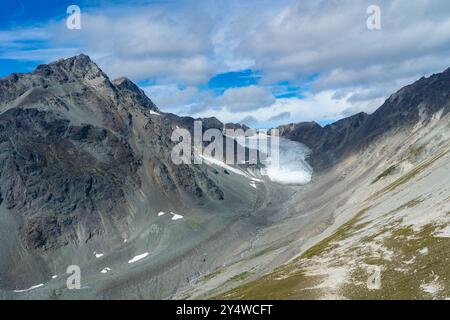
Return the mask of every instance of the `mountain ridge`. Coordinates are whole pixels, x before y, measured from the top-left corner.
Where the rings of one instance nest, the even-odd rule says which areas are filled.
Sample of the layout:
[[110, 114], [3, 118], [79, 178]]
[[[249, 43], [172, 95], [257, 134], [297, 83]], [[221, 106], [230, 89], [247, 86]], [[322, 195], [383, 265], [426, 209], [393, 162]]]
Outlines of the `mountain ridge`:
[[299, 123], [279, 126], [280, 134], [284, 137], [303, 143], [312, 149], [313, 153], [309, 159], [316, 168], [321, 169], [329, 168], [347, 156], [360, 150], [388, 132], [405, 128], [410, 128], [415, 125], [421, 120], [422, 124], [428, 123], [436, 112], [443, 110], [442, 117], [450, 112], [450, 67], [443, 72], [434, 74], [427, 78], [424, 77], [409, 85], [402, 88], [392, 95], [378, 108], [372, 114], [359, 113], [322, 127], [314, 122]]
[[[316, 262], [314, 253], [308, 252], [306, 261], [299, 255], [309, 248], [321, 257], [340, 250], [328, 242], [320, 242], [327, 236], [350, 243], [344, 236], [350, 231], [379, 232], [371, 223], [401, 232], [390, 219], [421, 218], [423, 213], [432, 210], [443, 224], [448, 201], [447, 180], [436, 180], [448, 168], [449, 68], [445, 73], [422, 79], [394, 94], [372, 115], [360, 113], [323, 127], [313, 122], [281, 127], [282, 136], [304, 143], [312, 149], [311, 161], [315, 171], [313, 182], [304, 186], [276, 184], [267, 179], [256, 166], [228, 166], [218, 163], [174, 166], [169, 155], [175, 143], [169, 138], [177, 126], [192, 131], [195, 119], [161, 112], [137, 85], [124, 77], [111, 81], [85, 54], [38, 67], [34, 72], [0, 79], [0, 235], [0, 298], [91, 298], [100, 299], [137, 298], [211, 297], [237, 287], [236, 296], [246, 295], [239, 286], [254, 279], [258, 296], [282, 296], [292, 286], [289, 267], [284, 289], [267, 282], [270, 293], [259, 289], [258, 277], [266, 274], [297, 257], [309, 272], [322, 272], [327, 263]], [[65, 289], [65, 269], [74, 263], [83, 269], [83, 289], [75, 292]], [[246, 128], [237, 124], [224, 124], [213, 117], [203, 119], [203, 129]], [[342, 261], [333, 256], [326, 274], [335, 275], [332, 263]], [[312, 280], [303, 274], [295, 276], [293, 288], [303, 279]], [[313, 289], [311, 297], [322, 296], [322, 289]], [[445, 279], [446, 274], [439, 265], [435, 271]], [[344, 260], [345, 269], [352, 270], [351, 260]], [[375, 254], [368, 244], [365, 258]], [[351, 222], [367, 219], [355, 228]], [[345, 251], [343, 257], [355, 258]], [[373, 246], [384, 246], [374, 240]], [[424, 296], [419, 287], [417, 296]], [[434, 230], [440, 233], [441, 224]], [[432, 281], [424, 276], [421, 281]]]
[[[51, 261], [53, 253], [70, 250], [78, 251], [77, 247], [111, 238], [105, 242], [121, 242], [134, 227], [132, 220], [146, 215], [145, 203], [150, 203], [153, 211], [161, 210], [167, 202], [173, 211], [185, 206], [192, 207], [211, 205], [224, 199], [225, 193], [217, 183], [216, 174], [200, 166], [186, 165], [175, 166], [170, 159], [170, 153], [175, 143], [171, 141], [171, 132], [182, 122], [191, 123], [194, 119], [183, 120], [179, 116], [162, 114], [141, 89], [127, 79], [121, 79], [111, 82], [105, 73], [85, 54], [52, 63], [38, 66], [35, 71], [27, 74], [13, 75], [0, 79], [0, 212], [6, 211], [1, 219], [13, 221], [17, 229], [5, 243], [5, 247], [16, 248], [16, 240], [20, 245], [17, 249], [21, 254], [15, 257], [0, 251], [0, 260], [5, 261], [0, 267], [0, 286], [11, 286], [14, 282], [12, 272], [17, 268], [31, 268], [38, 261], [41, 266], [35, 274], [38, 280], [49, 272], [43, 261]], [[136, 193], [142, 193], [141, 199], [134, 199]], [[30, 270], [23, 270], [23, 274], [32, 274]], [[211, 126], [217, 125], [212, 118]]]

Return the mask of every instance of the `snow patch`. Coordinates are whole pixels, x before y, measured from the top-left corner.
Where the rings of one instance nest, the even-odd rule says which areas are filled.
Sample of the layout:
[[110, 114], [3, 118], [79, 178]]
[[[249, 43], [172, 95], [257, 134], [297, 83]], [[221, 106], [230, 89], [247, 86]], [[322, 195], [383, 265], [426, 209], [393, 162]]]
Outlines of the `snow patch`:
[[175, 220], [173, 221], [181, 219], [184, 217], [182, 215], [176, 214], [172, 212], [169, 213], [173, 215], [172, 220]]
[[136, 256], [127, 262], [130, 263], [128, 264], [134, 263], [147, 257], [149, 253], [147, 252]]
[[449, 238], [450, 236], [450, 224], [448, 225], [439, 231], [440, 232], [436, 234], [436, 237]]
[[336, 290], [342, 285], [348, 282], [348, 277], [349, 271], [348, 267], [337, 267], [323, 268], [316, 269], [312, 269], [306, 270], [305, 276], [326, 276], [326, 278], [319, 284], [308, 289], [327, 289]]
[[214, 158], [208, 157], [201, 154], [198, 155], [198, 156], [208, 163], [216, 165], [236, 174], [244, 176], [248, 178], [250, 178], [248, 174], [247, 174], [243, 171], [233, 167], [227, 164], [222, 161], [218, 160]]
[[414, 257], [411, 258], [411, 259], [407, 261], [403, 261], [403, 264], [410, 265], [414, 263], [416, 258]]
[[420, 287], [423, 291], [428, 293], [434, 296], [435, 295], [440, 292], [443, 288], [439, 283], [438, 280], [439, 277], [437, 275], [434, 280], [430, 283], [425, 284], [421, 284]]
[[101, 270], [101, 273], [105, 274], [109, 272], [110, 270], [111, 272], [111, 268], [107, 267], [105, 267], [105, 268]]
[[159, 217], [164, 215], [166, 213], [162, 211], [158, 213], [158, 215]]
[[27, 289], [21, 290], [14, 290], [14, 292], [18, 293], [25, 292], [38, 288], [43, 287], [44, 285], [42, 282], [41, 284], [35, 285]]

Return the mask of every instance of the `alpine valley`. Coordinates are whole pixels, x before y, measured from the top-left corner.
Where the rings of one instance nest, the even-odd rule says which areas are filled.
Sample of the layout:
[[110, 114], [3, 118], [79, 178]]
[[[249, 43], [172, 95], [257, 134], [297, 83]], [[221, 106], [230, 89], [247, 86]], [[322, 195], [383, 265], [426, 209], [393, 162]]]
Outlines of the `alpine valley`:
[[[86, 54], [39, 66], [31, 73], [11, 75], [0, 80], [0, 299], [321, 299], [325, 298], [356, 299], [447, 299], [450, 295], [450, 70], [421, 79], [393, 94], [372, 114], [360, 113], [323, 127], [314, 122], [290, 124], [278, 127], [283, 140], [308, 150], [307, 163], [313, 174], [308, 184], [282, 184], [269, 178], [263, 165], [231, 165], [215, 161], [206, 161], [202, 164], [174, 164], [170, 155], [176, 143], [170, 138], [177, 127], [193, 131], [195, 119], [162, 112], [139, 87], [126, 78], [111, 80]], [[67, 267], [77, 265], [81, 271], [81, 289], [67, 289]], [[224, 124], [215, 118], [200, 119], [204, 130], [243, 127], [235, 124]], [[377, 274], [381, 278], [378, 286], [371, 286], [370, 279]]]

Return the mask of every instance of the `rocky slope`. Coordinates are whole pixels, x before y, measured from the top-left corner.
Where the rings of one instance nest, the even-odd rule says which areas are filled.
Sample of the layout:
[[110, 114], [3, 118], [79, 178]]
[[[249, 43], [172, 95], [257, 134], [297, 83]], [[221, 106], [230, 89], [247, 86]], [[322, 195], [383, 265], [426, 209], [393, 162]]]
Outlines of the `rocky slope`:
[[[328, 225], [319, 234], [306, 239], [304, 234], [299, 234], [284, 245], [263, 248], [257, 262], [244, 261], [248, 269], [225, 279], [221, 276], [231, 271], [223, 270], [206, 281], [207, 290], [199, 289], [192, 294], [196, 297], [210, 297], [230, 299], [448, 299], [450, 295], [450, 274], [447, 266], [450, 261], [450, 205], [450, 182], [448, 172], [450, 168], [450, 70], [424, 78], [392, 95], [376, 112], [370, 115], [359, 114], [323, 128], [311, 122], [280, 127], [284, 136], [304, 142], [314, 151], [311, 161], [323, 169], [315, 174], [314, 181], [303, 189], [294, 201], [297, 216], [330, 213]], [[280, 256], [288, 258], [268, 269], [260, 268], [257, 263], [272, 261]], [[286, 230], [287, 226], [281, 224], [275, 229]], [[299, 204], [303, 201], [314, 205]]]
[[[176, 127], [183, 127], [192, 130], [194, 119], [161, 113], [145, 93], [128, 79], [123, 78], [112, 81], [85, 54], [41, 66], [30, 74], [14, 74], [0, 80], [0, 218], [2, 245], [0, 249], [0, 289], [18, 289], [31, 286], [34, 282], [45, 282], [59, 268], [72, 262], [70, 256], [74, 255], [81, 265], [90, 263], [93, 256], [90, 247], [100, 245], [111, 248], [130, 238], [133, 232], [140, 229], [140, 222], [149, 223], [148, 215], [156, 216], [159, 211], [175, 211], [220, 207], [229, 200], [244, 208], [249, 205], [245, 200], [235, 199], [235, 194], [228, 197], [216, 181], [226, 173], [196, 165], [174, 165], [170, 158], [172, 147], [171, 134]], [[216, 118], [204, 120], [204, 128], [217, 127], [221, 130], [223, 126]], [[155, 240], [150, 247], [159, 245]]]
[[[30, 74], [14, 74], [0, 80], [0, 295], [4, 299], [81, 299], [234, 298], [446, 298], [450, 296], [448, 265], [448, 243], [450, 184], [447, 173], [450, 165], [450, 70], [418, 81], [394, 94], [373, 115], [358, 114], [323, 128], [313, 122], [280, 126], [282, 136], [305, 144], [313, 150], [309, 160], [314, 169], [313, 181], [305, 186], [282, 185], [269, 181], [256, 166], [229, 166], [220, 162], [208, 161], [202, 165], [174, 165], [169, 156], [174, 145], [170, 138], [176, 127], [193, 131], [194, 119], [161, 112], [137, 86], [125, 78], [111, 81], [85, 54], [39, 67]], [[73, 291], [66, 288], [66, 266], [76, 264], [82, 269], [82, 289]], [[203, 119], [203, 129], [246, 128], [211, 118]], [[381, 272], [381, 285], [375, 288], [366, 283], [375, 269]]]

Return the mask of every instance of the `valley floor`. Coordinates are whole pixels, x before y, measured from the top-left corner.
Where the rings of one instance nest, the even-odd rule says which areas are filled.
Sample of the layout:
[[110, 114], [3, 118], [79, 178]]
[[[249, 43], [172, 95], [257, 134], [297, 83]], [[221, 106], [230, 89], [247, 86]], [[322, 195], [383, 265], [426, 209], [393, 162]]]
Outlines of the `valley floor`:
[[[409, 136], [399, 135], [389, 139], [389, 144], [383, 142], [359, 157], [362, 161], [349, 160], [350, 166], [343, 165], [336, 171], [341, 173], [342, 181], [352, 190], [352, 194], [334, 213], [334, 223], [321, 234], [299, 249], [300, 254], [261, 277], [251, 277], [250, 273], [243, 273], [230, 279], [236, 285], [232, 288], [224, 284], [221, 290], [213, 290], [202, 296], [217, 299], [450, 299], [450, 182], [450, 163], [449, 122], [444, 121], [429, 131], [419, 128]], [[357, 175], [359, 180], [357, 186], [352, 184]], [[218, 276], [213, 274], [208, 277]]]

